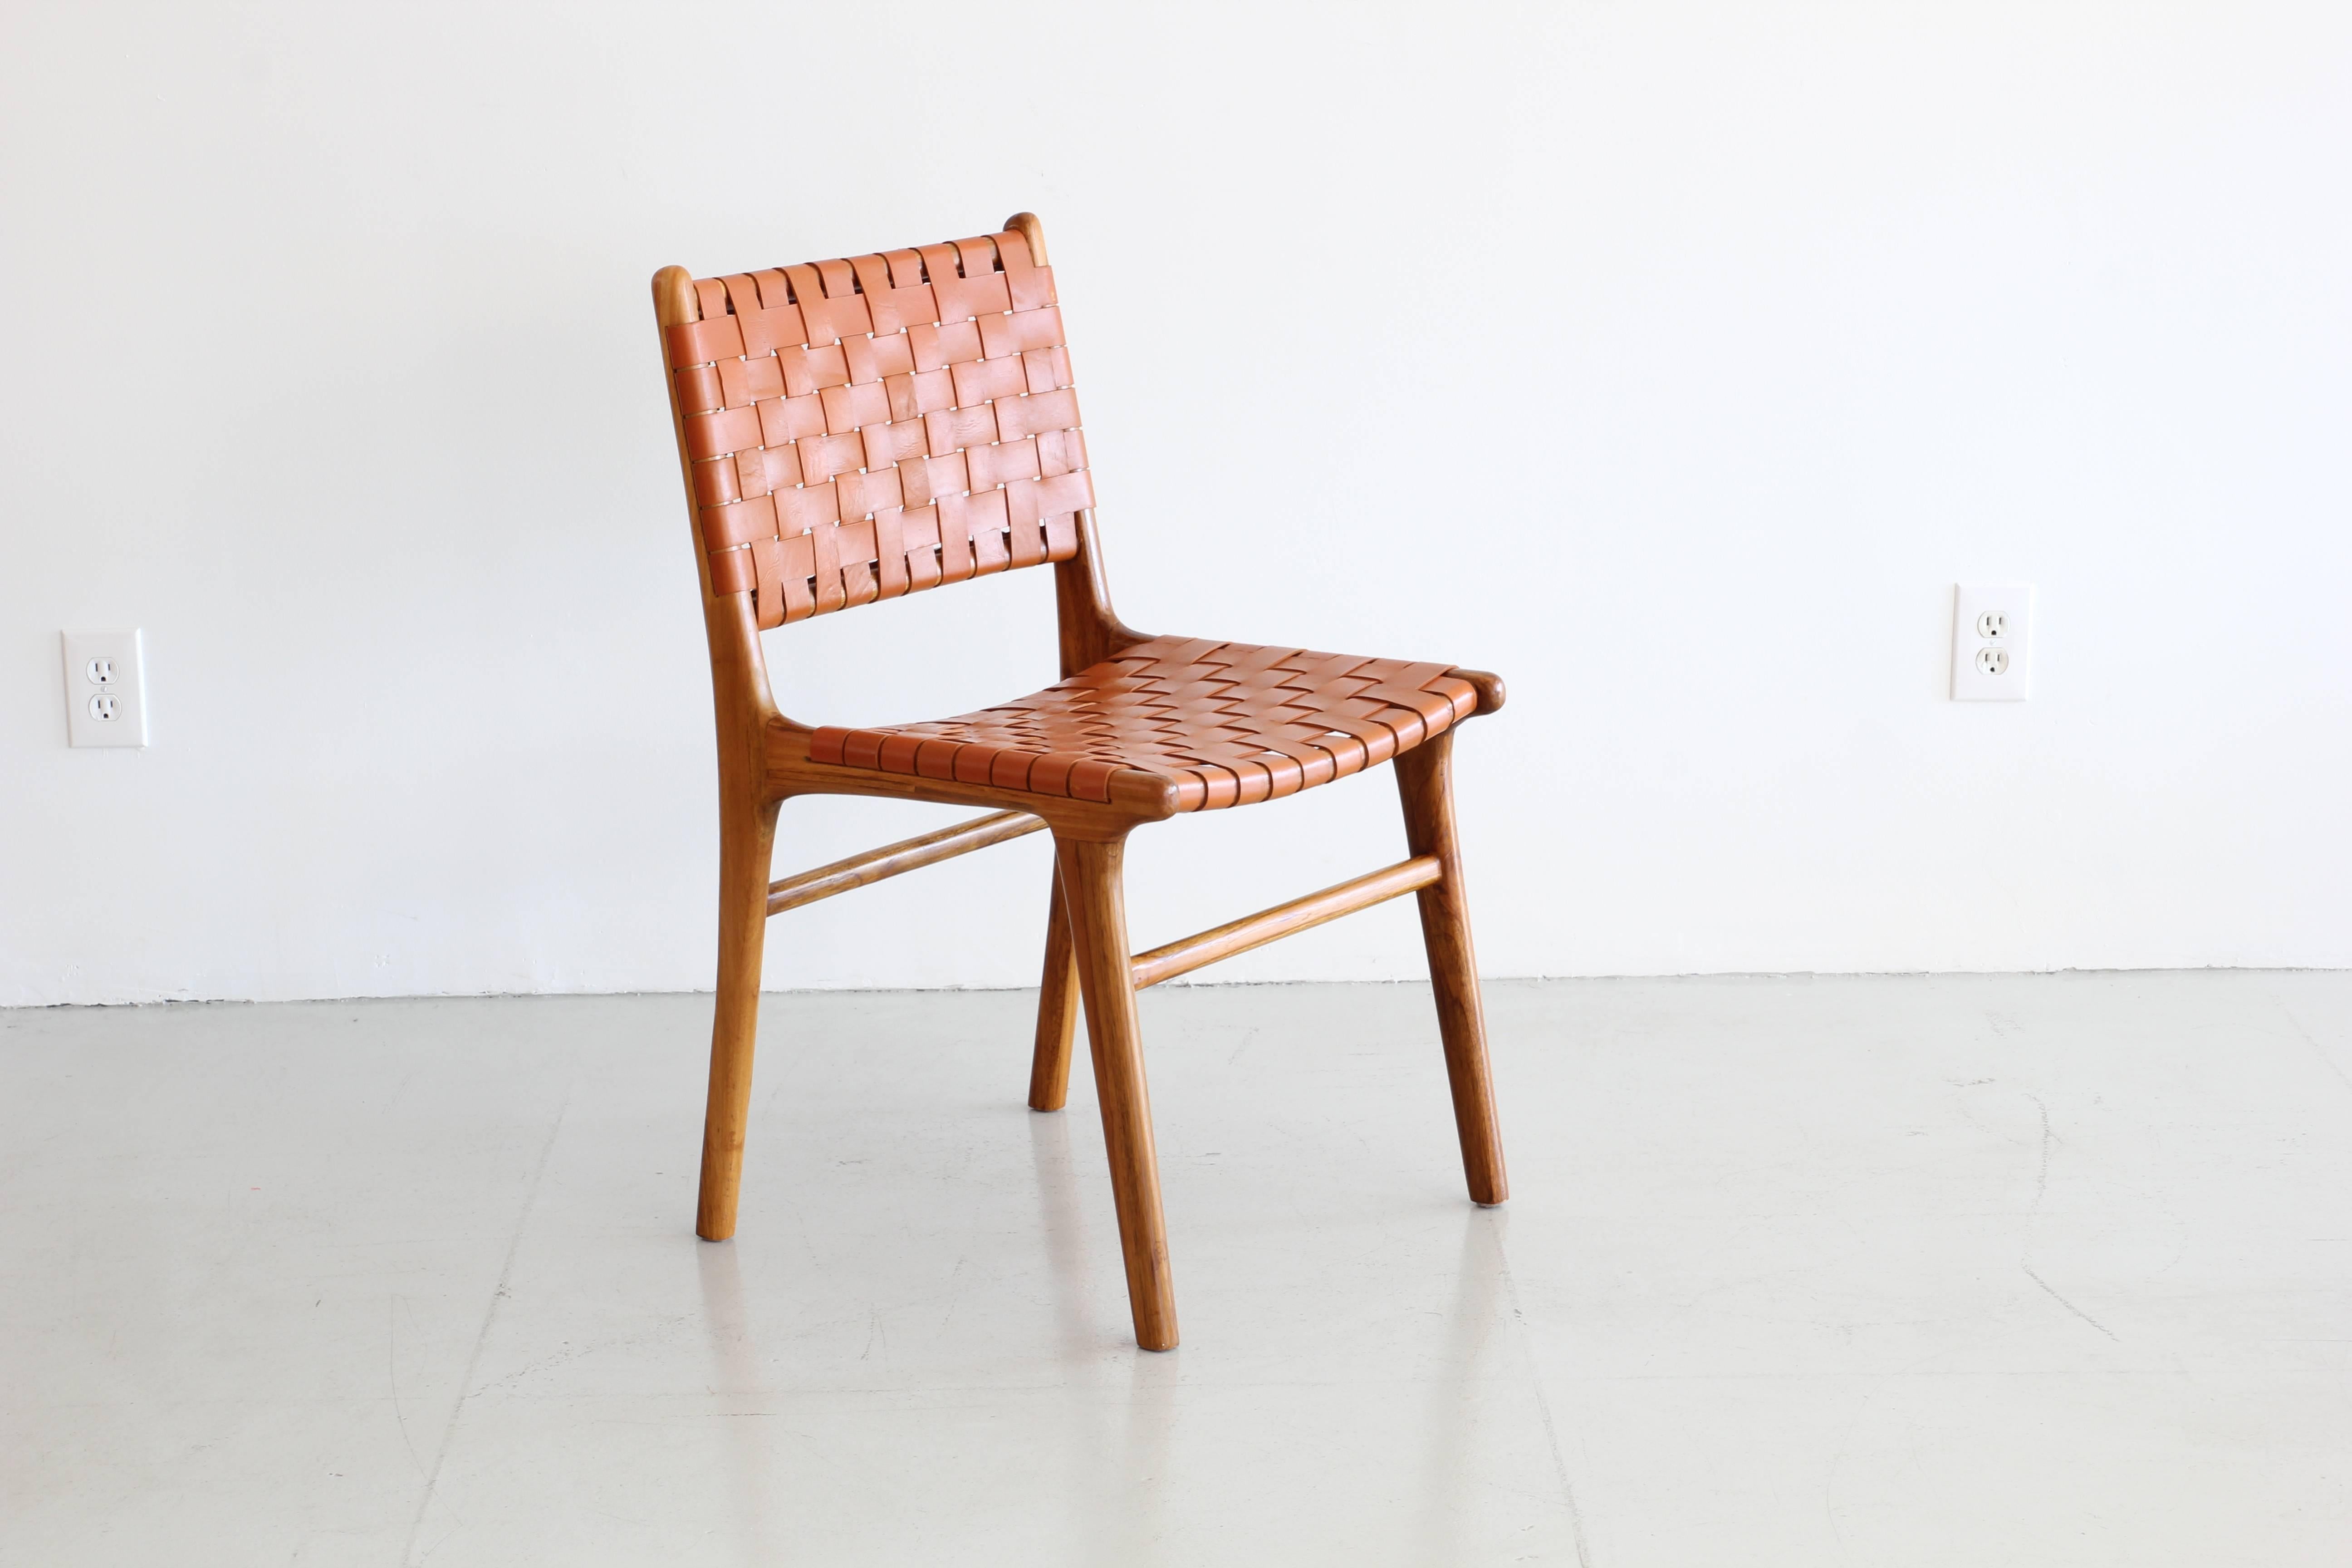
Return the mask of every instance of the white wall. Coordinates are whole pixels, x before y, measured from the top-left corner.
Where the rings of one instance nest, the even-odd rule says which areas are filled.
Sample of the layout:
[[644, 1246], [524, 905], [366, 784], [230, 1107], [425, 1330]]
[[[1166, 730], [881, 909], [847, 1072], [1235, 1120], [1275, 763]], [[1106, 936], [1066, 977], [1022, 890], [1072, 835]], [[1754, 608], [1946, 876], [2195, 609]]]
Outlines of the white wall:
[[[1185, 7], [792, 5], [331, 6], [15, 4], [0, 18], [0, 1003], [707, 986], [714, 839], [707, 675], [645, 280], [667, 261], [706, 272], [982, 232], [1021, 206], [1045, 216], [1065, 297], [1120, 608], [1141, 627], [1454, 660], [1505, 672], [1512, 706], [1464, 736], [1462, 777], [1484, 965], [1493, 974], [2352, 963], [2352, 11], [2333, 4], [1565, 5]], [[1030, 572], [772, 635], [786, 708], [809, 720], [901, 719], [973, 707], [1050, 678], [1049, 574]], [[1048, 864], [1035, 838], [774, 922], [772, 985], [1030, 984]], [[1139, 836], [1130, 907], [1148, 943], [1395, 857], [1391, 789], [1381, 776]], [[1944, 700], [1949, 584], [2011, 577], [2040, 584], [2039, 692], [2022, 708]], [[65, 748], [58, 630], [145, 627], [156, 744], [143, 754]], [[1402, 976], [1420, 963], [1407, 904], [1234, 963], [1214, 978]], [[953, 815], [835, 802], [790, 806], [780, 873]]]

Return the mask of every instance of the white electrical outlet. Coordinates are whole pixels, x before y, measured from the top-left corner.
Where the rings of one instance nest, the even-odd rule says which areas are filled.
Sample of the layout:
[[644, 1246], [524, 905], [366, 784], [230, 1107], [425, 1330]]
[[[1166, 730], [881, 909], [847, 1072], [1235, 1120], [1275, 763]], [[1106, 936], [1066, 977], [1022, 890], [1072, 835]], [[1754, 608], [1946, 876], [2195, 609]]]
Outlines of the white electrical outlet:
[[2032, 585], [2024, 584], [1957, 584], [1953, 624], [1952, 698], [1956, 700], [2022, 700], [2030, 696]]
[[78, 747], [145, 747], [149, 742], [141, 631], [136, 630], [63, 634], [64, 668], [69, 744]]

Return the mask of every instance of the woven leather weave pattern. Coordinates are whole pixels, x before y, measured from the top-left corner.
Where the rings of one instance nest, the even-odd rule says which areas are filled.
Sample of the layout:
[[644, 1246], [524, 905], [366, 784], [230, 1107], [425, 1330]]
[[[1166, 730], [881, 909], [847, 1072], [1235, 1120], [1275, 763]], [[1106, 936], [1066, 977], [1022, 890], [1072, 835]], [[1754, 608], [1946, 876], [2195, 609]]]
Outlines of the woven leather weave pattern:
[[1111, 773], [1120, 767], [1161, 774], [1177, 783], [1179, 810], [1212, 809], [1281, 796], [1386, 762], [1475, 711], [1476, 690], [1448, 666], [1163, 637], [1140, 643], [1055, 685], [1007, 704], [955, 719], [872, 730], [817, 729], [811, 741], [812, 761], [1104, 802]]
[[1024, 236], [1010, 232], [909, 249], [695, 281], [701, 320], [666, 328], [713, 593], [752, 591], [762, 628], [1006, 569], [1068, 559], [1078, 548], [1075, 513], [1094, 504], [1051, 268], [1034, 264]]

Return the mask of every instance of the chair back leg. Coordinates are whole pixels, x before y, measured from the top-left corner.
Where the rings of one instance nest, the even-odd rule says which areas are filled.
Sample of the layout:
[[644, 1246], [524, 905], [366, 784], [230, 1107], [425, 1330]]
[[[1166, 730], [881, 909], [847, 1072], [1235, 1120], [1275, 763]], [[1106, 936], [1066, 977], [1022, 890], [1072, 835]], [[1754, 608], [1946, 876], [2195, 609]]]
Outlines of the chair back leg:
[[1416, 893], [1468, 1190], [1475, 1203], [1489, 1205], [1504, 1203], [1509, 1191], [1501, 1146], [1452, 798], [1450, 752], [1454, 735], [1449, 729], [1396, 759], [1395, 765], [1410, 851], [1438, 858], [1443, 875]]
[[697, 1223], [697, 1235], [709, 1241], [728, 1240], [735, 1232], [744, 1137], [750, 1102], [773, 837], [779, 804], [722, 801], [719, 952], [716, 1002]]
[[1057, 869], [1053, 879], [1028, 1102], [1034, 1111], [1056, 1111], [1065, 1106], [1079, 992], [1066, 900]]
[[1172, 1284], [1123, 903], [1122, 877], [1123, 844], [1066, 839], [1056, 836], [1057, 868], [1085, 1007], [1093, 1070], [1098, 1092], [1136, 1338], [1142, 1349], [1170, 1350], [1179, 1342]]

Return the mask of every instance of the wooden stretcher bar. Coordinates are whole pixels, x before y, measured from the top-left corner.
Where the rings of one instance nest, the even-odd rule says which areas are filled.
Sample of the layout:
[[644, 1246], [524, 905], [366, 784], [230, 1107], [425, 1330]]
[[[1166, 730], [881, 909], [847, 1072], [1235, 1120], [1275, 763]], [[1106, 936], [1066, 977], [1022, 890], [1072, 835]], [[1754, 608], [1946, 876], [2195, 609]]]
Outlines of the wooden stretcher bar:
[[979, 817], [929, 834], [900, 841], [771, 883], [768, 892], [767, 911], [770, 916], [1046, 827], [1044, 818], [1010, 809]]
[[1134, 986], [1139, 990], [1373, 905], [1419, 889], [1441, 880], [1441, 864], [1436, 856], [1424, 854], [1135, 956], [1131, 962]]

